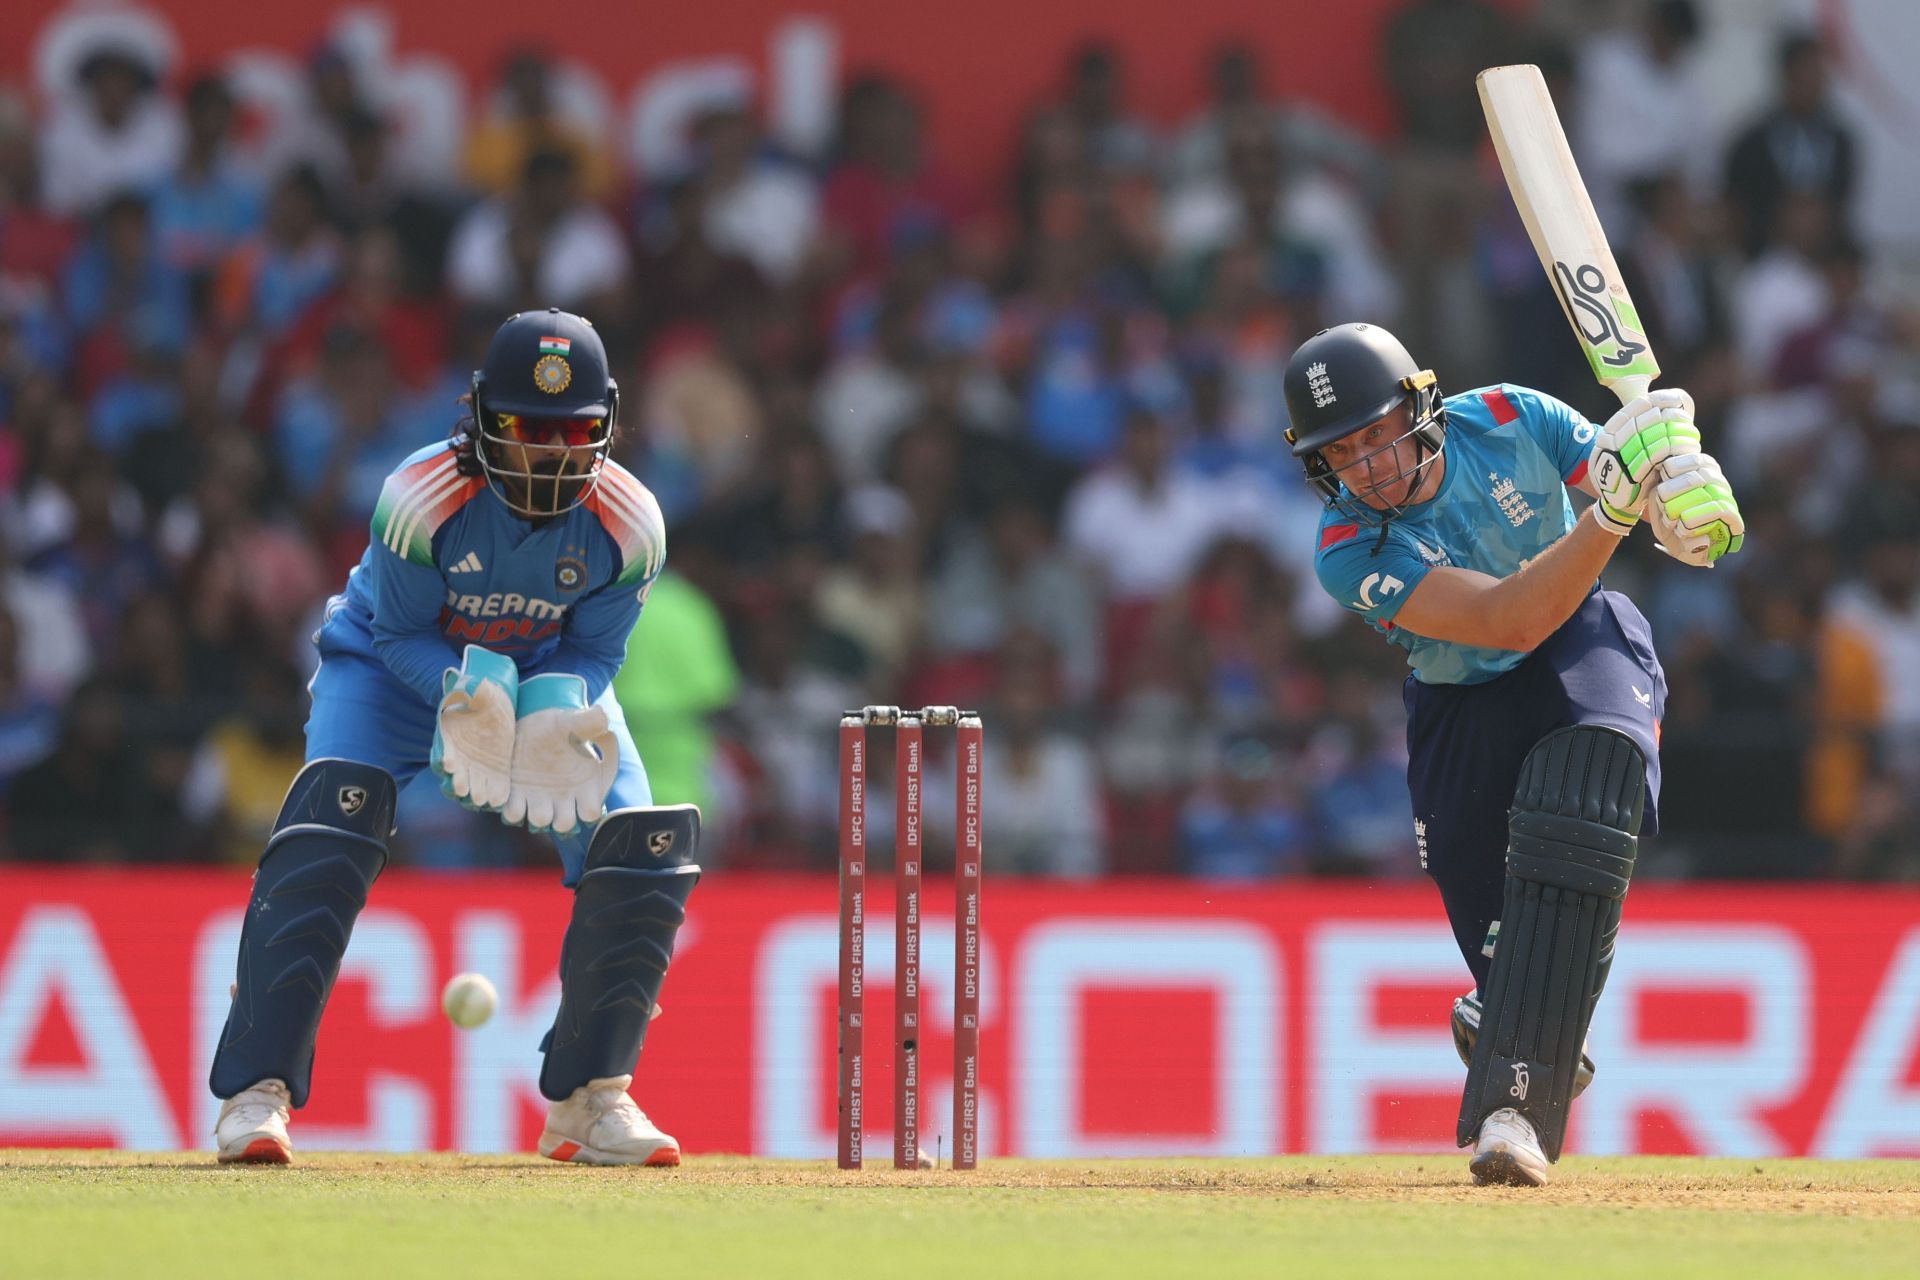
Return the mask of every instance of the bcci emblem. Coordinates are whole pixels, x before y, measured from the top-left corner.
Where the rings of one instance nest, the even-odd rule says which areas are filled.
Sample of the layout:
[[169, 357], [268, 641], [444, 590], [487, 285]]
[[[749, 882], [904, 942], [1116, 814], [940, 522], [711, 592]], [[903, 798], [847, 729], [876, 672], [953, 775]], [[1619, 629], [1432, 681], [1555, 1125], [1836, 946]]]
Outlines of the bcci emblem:
[[350, 817], [358, 813], [364, 806], [368, 798], [365, 788], [354, 785], [340, 787], [337, 796], [337, 804], [343, 815]]
[[536, 363], [533, 370], [535, 382], [542, 392], [552, 395], [557, 395], [567, 390], [571, 382], [571, 368], [567, 360], [558, 355], [550, 354], [541, 357]]
[[576, 558], [566, 557], [557, 562], [555, 580], [557, 587], [560, 591], [570, 593], [579, 591], [585, 583], [586, 571], [584, 563]]

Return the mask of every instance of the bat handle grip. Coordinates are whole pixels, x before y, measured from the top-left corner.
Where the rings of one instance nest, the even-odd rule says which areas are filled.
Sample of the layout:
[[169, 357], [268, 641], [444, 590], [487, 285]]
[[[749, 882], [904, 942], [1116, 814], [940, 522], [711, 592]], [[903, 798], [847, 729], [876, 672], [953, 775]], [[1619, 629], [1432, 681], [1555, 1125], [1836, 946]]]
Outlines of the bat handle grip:
[[1652, 380], [1649, 376], [1636, 376], [1621, 377], [1610, 384], [1610, 388], [1623, 405], [1647, 394]]

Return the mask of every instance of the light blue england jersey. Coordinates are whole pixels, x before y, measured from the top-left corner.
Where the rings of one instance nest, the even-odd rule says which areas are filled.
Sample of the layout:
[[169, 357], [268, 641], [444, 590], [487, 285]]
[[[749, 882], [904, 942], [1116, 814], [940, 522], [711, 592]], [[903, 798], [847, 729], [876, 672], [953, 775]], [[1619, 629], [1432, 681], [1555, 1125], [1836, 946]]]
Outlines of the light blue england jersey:
[[1502, 384], [1446, 397], [1445, 472], [1438, 493], [1377, 529], [1358, 525], [1330, 507], [1321, 519], [1315, 564], [1320, 583], [1342, 605], [1360, 614], [1391, 643], [1406, 649], [1417, 679], [1429, 684], [1483, 683], [1517, 666], [1525, 653], [1472, 646], [1422, 637], [1394, 624], [1403, 601], [1436, 566], [1453, 565], [1504, 579], [1569, 532], [1576, 517], [1567, 487], [1583, 480], [1597, 427], [1566, 403], [1531, 389]]
[[514, 658], [523, 678], [548, 673], [578, 674], [586, 681], [590, 701], [603, 693], [625, 657], [626, 643], [665, 554], [664, 520], [651, 492], [611, 459], [604, 462], [598, 483], [580, 505], [537, 526], [513, 512], [480, 476], [463, 473], [451, 442], [444, 441], [415, 452], [388, 478], [370, 527], [370, 545], [343, 592], [329, 601], [318, 639], [323, 658], [330, 650], [377, 658], [430, 704], [439, 702], [444, 669], [459, 666], [468, 643]]

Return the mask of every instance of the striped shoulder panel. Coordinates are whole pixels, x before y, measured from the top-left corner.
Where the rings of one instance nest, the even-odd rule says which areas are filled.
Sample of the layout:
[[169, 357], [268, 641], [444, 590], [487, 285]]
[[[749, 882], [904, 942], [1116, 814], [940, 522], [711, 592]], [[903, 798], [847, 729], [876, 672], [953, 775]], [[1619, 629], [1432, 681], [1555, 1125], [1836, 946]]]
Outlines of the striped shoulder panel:
[[609, 462], [585, 503], [617, 544], [622, 565], [614, 586], [640, 586], [658, 573], [665, 555], [665, 523], [659, 505], [649, 490], [621, 466]]
[[388, 477], [380, 496], [371, 525], [371, 537], [395, 555], [413, 563], [428, 566], [434, 565], [432, 542], [435, 531], [485, 484], [483, 478], [460, 475], [456, 454], [450, 448], [405, 465]]

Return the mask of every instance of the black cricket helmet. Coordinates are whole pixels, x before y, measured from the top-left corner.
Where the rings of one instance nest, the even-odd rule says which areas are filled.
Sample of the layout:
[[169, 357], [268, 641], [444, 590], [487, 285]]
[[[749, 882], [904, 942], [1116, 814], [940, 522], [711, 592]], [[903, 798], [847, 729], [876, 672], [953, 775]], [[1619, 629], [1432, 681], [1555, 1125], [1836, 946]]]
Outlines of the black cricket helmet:
[[617, 424], [618, 394], [602, 340], [590, 322], [578, 315], [552, 308], [514, 314], [495, 332], [482, 367], [472, 377], [474, 451], [490, 486], [516, 513], [531, 518], [554, 517], [580, 504], [596, 486]]
[[[1375, 527], [1400, 514], [1405, 504], [1376, 507], [1364, 500], [1407, 477], [1417, 478], [1445, 449], [1445, 410], [1433, 371], [1420, 368], [1400, 341], [1380, 326], [1352, 322], [1319, 331], [1294, 351], [1282, 380], [1290, 423], [1286, 436], [1294, 456], [1302, 461], [1308, 480], [1328, 504], [1360, 523]], [[1341, 481], [1323, 455], [1324, 448], [1382, 418], [1405, 403], [1412, 406], [1409, 430], [1344, 464], [1349, 469], [1362, 466], [1367, 479], [1357, 492]], [[1411, 437], [1416, 444], [1413, 466], [1401, 466], [1398, 445]], [[1374, 464], [1378, 458], [1392, 459], [1395, 465], [1382, 469]]]

